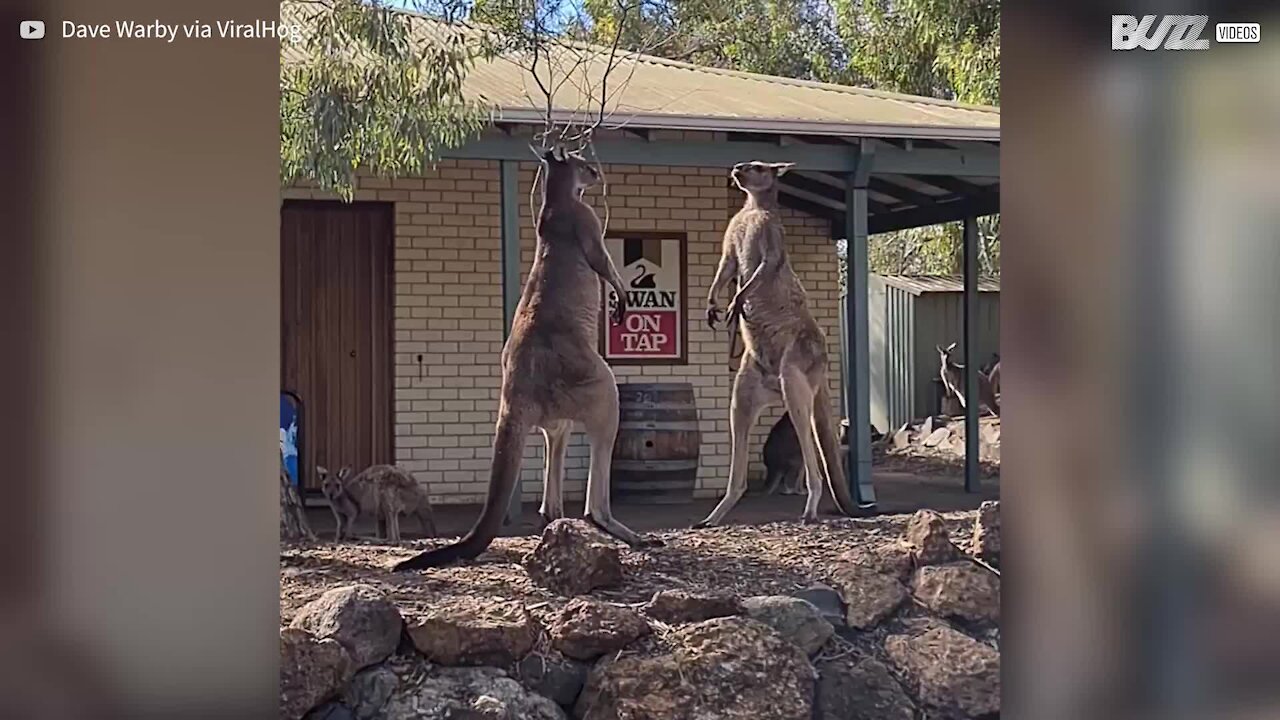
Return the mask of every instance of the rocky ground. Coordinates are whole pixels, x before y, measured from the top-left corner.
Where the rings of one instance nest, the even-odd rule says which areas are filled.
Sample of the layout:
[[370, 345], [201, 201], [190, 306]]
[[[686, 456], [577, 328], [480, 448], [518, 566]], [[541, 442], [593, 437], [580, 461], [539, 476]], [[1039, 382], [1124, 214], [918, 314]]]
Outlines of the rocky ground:
[[[941, 474], [962, 476], [965, 457], [965, 429], [964, 418], [938, 415], [910, 424], [872, 444], [875, 467], [926, 475]], [[979, 468], [984, 477], [995, 477], [1000, 473], [1001, 421], [999, 417], [979, 417]]]
[[691, 720], [713, 717], [728, 720], [854, 720], [999, 717], [999, 507], [989, 503], [976, 512], [829, 520], [815, 527], [789, 523], [656, 533], [666, 545], [637, 552], [619, 546], [579, 521], [556, 521], [538, 538], [500, 538], [474, 564], [396, 575], [386, 568], [437, 540], [392, 547], [366, 543], [298, 545], [282, 549], [282, 717], [321, 720], [396, 718], [431, 720]]

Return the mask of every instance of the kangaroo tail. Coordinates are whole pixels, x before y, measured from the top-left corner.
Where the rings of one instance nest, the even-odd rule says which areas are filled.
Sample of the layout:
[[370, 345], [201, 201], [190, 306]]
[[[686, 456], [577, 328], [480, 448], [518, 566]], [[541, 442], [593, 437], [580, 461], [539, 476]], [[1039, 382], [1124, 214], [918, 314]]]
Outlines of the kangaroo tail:
[[851, 495], [847, 477], [844, 472], [837, 432], [833, 421], [829, 391], [824, 385], [816, 392], [813, 412], [815, 436], [825, 463], [828, 486], [839, 509], [845, 516], [854, 517], [858, 515], [857, 505]]
[[438, 567], [460, 560], [471, 559], [481, 554], [490, 545], [500, 528], [519, 476], [525, 441], [531, 426], [521, 419], [508, 414], [499, 418], [493, 446], [494, 456], [487, 498], [480, 517], [470, 531], [456, 543], [418, 554], [397, 564], [392, 570], [401, 571]]

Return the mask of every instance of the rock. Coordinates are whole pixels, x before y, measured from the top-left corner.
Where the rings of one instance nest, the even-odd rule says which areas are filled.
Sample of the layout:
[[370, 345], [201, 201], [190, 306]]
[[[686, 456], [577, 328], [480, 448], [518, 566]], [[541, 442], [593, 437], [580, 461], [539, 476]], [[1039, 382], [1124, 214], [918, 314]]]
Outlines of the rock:
[[508, 665], [528, 654], [538, 637], [540, 628], [521, 603], [495, 598], [460, 597], [419, 612], [407, 622], [408, 633], [415, 647], [429, 660], [444, 665]]
[[535, 652], [526, 656], [517, 666], [518, 677], [525, 687], [538, 694], [549, 698], [565, 708], [571, 708], [580, 694], [585, 683], [590, 669], [587, 664], [567, 658], [557, 652], [544, 654]]
[[592, 672], [575, 708], [575, 716], [584, 720], [652, 719], [781, 720], [811, 720], [816, 674], [802, 650], [779, 637], [772, 629], [751, 619], [738, 616], [718, 618], [680, 628], [669, 636], [673, 651], [651, 655], [630, 655], [601, 661]]
[[652, 599], [642, 608], [643, 612], [654, 619], [667, 624], [679, 624], [704, 621], [712, 618], [744, 614], [745, 610], [741, 602], [735, 597], [724, 595], [702, 594], [681, 590], [663, 590], [655, 593]]
[[834, 632], [834, 626], [823, 617], [819, 609], [807, 601], [787, 596], [759, 596], [746, 599], [744, 603], [748, 616], [769, 626], [785, 639], [800, 647], [807, 655], [812, 656], [824, 645]]
[[886, 666], [873, 658], [868, 657], [857, 661], [835, 661], [818, 664], [819, 680], [815, 701], [815, 720], [914, 720], [916, 713], [912, 701]]
[[622, 649], [634, 641], [650, 633], [650, 626], [638, 612], [625, 607], [579, 598], [566, 605], [549, 628], [552, 645], [567, 656], [575, 659], [588, 660]]
[[899, 450], [905, 449], [909, 444], [910, 440], [909, 425], [905, 425], [892, 436], [892, 444], [894, 449]]
[[355, 716], [348, 707], [340, 703], [334, 702], [330, 702], [317, 708], [306, 715], [305, 720], [355, 720]]
[[947, 626], [937, 625], [917, 635], [894, 635], [885, 639], [885, 649], [892, 663], [909, 678], [921, 703], [932, 709], [931, 717], [979, 717], [1000, 711], [1000, 657], [998, 651]]
[[971, 622], [998, 622], [1000, 617], [1000, 580], [990, 572], [967, 561], [962, 561], [946, 565], [921, 567], [913, 580], [912, 593], [931, 611], [943, 617], [952, 617]]
[[815, 606], [824, 618], [835, 627], [841, 627], [845, 625], [846, 619], [844, 604], [839, 594], [835, 589], [823, 584], [816, 584], [802, 590], [795, 592], [791, 596], [808, 602]]
[[905, 581], [909, 579], [914, 568], [913, 546], [899, 541], [890, 541], [867, 547], [862, 547], [847, 551], [838, 557], [839, 562], [862, 566], [883, 574], [891, 575]]
[[923, 443], [925, 447], [936, 447], [951, 436], [951, 431], [945, 427], [939, 427], [931, 432], [925, 439]]
[[285, 628], [280, 631], [279, 717], [288, 720], [298, 720], [318, 704], [331, 697], [350, 679], [354, 668], [352, 659], [342, 645], [332, 638], [318, 638], [299, 628]]
[[993, 446], [999, 446], [1001, 437], [1001, 428], [999, 424], [989, 424], [982, 427], [980, 434], [982, 440], [987, 444]]
[[320, 638], [332, 638], [344, 647], [350, 656], [356, 670], [382, 661], [392, 654], [399, 643], [403, 621], [397, 608], [382, 592], [369, 585], [350, 585], [330, 590], [299, 610], [292, 623], [292, 627], [305, 630]]
[[895, 575], [878, 572], [872, 568], [857, 564], [841, 566], [835, 573], [835, 584], [846, 606], [846, 620], [849, 626], [861, 630], [870, 629], [895, 612], [907, 596], [907, 589]]
[[343, 697], [357, 720], [566, 720], [568, 716], [554, 701], [531, 692], [500, 669], [488, 667], [432, 667], [419, 658], [396, 655], [385, 663], [357, 674]]
[[934, 431], [934, 421], [933, 416], [928, 416], [922, 423], [918, 429], [917, 441], [922, 442]]
[[551, 522], [544, 530], [537, 547], [524, 558], [523, 565], [533, 581], [562, 595], [569, 596], [585, 594], [595, 589], [615, 586], [622, 581], [622, 563], [617, 548], [600, 540], [601, 535], [584, 520], [558, 519]]
[[912, 548], [914, 562], [918, 566], [947, 563], [958, 558], [960, 554], [958, 550], [950, 541], [945, 521], [937, 512], [930, 510], [920, 510], [915, 513], [909, 521], [905, 540]]
[[980, 506], [974, 529], [972, 544], [973, 553], [989, 563], [998, 563], [1001, 551], [1001, 539], [999, 505], [999, 501], [984, 501]]

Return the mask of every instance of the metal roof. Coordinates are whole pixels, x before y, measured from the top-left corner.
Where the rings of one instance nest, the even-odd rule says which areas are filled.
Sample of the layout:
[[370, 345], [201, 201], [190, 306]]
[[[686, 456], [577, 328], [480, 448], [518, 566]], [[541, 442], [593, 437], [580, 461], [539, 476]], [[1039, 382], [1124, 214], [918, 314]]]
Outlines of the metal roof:
[[[1000, 141], [999, 109], [881, 91], [705, 67], [644, 55], [620, 52], [610, 78], [620, 89], [609, 88], [605, 125], [625, 123], [628, 127], [743, 132], [762, 132], [843, 137], [867, 136], [920, 139]], [[565, 81], [554, 93], [553, 117], [558, 121], [591, 119], [599, 115], [599, 88], [609, 62], [608, 48], [580, 44], [554, 47], [549, 61], [542, 59], [538, 75]], [[464, 94], [494, 107], [494, 122], [543, 123], [545, 96], [532, 74], [511, 55], [480, 63], [466, 78]], [[477, 34], [474, 29], [410, 13], [413, 35], [421, 42], [439, 42], [450, 33]], [[300, 52], [286, 46], [282, 51], [282, 62], [297, 62]], [[297, 2], [282, 3], [282, 17], [296, 18]]]
[[[886, 284], [918, 296], [927, 293], [962, 293], [964, 289], [962, 276], [913, 276], [891, 275], [873, 275]], [[1000, 286], [998, 278], [980, 278], [978, 282], [978, 291], [1000, 293]]]

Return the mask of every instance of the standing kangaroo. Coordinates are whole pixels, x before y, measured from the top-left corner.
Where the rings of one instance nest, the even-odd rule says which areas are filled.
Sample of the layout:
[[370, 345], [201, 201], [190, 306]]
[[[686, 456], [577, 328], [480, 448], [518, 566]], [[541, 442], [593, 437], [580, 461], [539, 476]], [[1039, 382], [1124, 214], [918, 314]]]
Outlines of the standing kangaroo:
[[[967, 406], [964, 394], [964, 367], [951, 358], [958, 343], [954, 342], [947, 347], [935, 346], [939, 354], [940, 366], [940, 377], [947, 392], [955, 396], [963, 409]], [[978, 388], [979, 410], [984, 408], [995, 416], [999, 416], [999, 404], [996, 394], [999, 381], [1000, 364], [998, 358], [989, 374], [978, 371]]]
[[498, 531], [520, 473], [525, 438], [534, 427], [542, 430], [546, 444], [543, 497], [540, 513], [547, 523], [563, 516], [562, 486], [569, 432], [574, 421], [582, 424], [589, 439], [590, 459], [585, 514], [596, 526], [635, 547], [648, 543], [613, 517], [610, 504], [610, 464], [619, 423], [619, 398], [614, 374], [597, 351], [601, 277], [616, 291], [610, 316], [613, 323], [620, 324], [626, 309], [626, 292], [621, 278], [606, 249], [598, 216], [581, 198], [583, 191], [599, 181], [598, 173], [582, 156], [555, 148], [540, 157], [546, 170], [543, 201], [536, 225], [537, 239], [533, 265], [514, 315], [510, 335], [500, 358], [503, 372], [490, 482], [484, 509], [472, 529], [456, 543], [416, 555], [394, 566], [396, 570], [420, 569], [476, 557], [487, 548]]
[[783, 403], [799, 438], [807, 480], [807, 498], [801, 522], [816, 522], [824, 476], [841, 512], [852, 517], [858, 510], [845, 480], [828, 387], [828, 360], [825, 336], [806, 307], [806, 293], [788, 261], [777, 196], [778, 178], [794, 164], [756, 162], [738, 163], [731, 172], [732, 180], [747, 195], [743, 207], [731, 220], [725, 232], [721, 260], [707, 297], [707, 322], [714, 330], [720, 314], [715, 298], [728, 283], [736, 279], [739, 285], [728, 311], [727, 322], [739, 321], [745, 350], [733, 385], [730, 413], [732, 459], [727, 495], [697, 527], [718, 525], [746, 491], [748, 432], [764, 408]]

